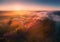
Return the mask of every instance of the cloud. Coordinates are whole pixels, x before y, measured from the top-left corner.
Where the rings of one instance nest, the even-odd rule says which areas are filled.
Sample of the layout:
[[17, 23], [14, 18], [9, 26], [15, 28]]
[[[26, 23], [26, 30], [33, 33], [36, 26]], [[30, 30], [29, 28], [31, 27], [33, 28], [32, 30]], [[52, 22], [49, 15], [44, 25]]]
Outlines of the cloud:
[[[60, 14], [59, 16], [60, 12], [59, 10], [59, 14], [57, 11], [55, 11], [47, 14], [49, 14], [49, 19], [50, 19], [56, 22], [60, 22]], [[55, 12], [55, 13], [54, 14], [54, 12]]]

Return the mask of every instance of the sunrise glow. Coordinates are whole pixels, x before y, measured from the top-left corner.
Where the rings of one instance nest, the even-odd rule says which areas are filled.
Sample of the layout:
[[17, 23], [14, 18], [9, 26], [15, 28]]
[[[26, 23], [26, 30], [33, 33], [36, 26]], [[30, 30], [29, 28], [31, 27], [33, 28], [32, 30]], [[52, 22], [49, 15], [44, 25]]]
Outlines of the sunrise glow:
[[47, 6], [43, 5], [38, 5], [32, 4], [34, 5], [29, 4], [19, 3], [15, 3], [11, 4], [6, 4], [2, 5], [4, 4], [0, 5], [0, 10], [5, 11], [3, 10], [8, 11], [13, 11], [11, 10], [15, 11], [24, 10], [29, 10], [33, 11], [38, 10], [60, 10], [60, 8], [48, 6], [46, 5]]
[[16, 11], [21, 10], [21, 7], [17, 5], [15, 7], [14, 5], [14, 10], [18, 10]]

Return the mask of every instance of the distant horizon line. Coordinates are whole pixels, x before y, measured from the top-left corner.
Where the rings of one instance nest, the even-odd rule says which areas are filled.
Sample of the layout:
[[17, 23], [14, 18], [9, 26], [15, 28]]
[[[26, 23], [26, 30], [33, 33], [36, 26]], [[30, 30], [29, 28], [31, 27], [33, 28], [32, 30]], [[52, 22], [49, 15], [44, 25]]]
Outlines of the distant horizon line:
[[60, 11], [60, 10], [0, 10], [1, 11]]

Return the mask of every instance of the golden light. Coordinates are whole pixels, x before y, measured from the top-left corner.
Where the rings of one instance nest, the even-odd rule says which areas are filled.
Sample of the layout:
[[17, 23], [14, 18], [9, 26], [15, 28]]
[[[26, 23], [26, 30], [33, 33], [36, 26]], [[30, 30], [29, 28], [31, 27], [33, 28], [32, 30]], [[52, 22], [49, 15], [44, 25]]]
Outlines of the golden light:
[[31, 12], [30, 11], [18, 10], [17, 11], [13, 11], [14, 15], [30, 15]]
[[18, 11], [22, 9], [22, 7], [18, 5], [14, 5], [13, 8], [13, 10], [17, 11], [16, 10]]
[[18, 3], [14, 3], [12, 4], [6, 4], [0, 5], [0, 10], [5, 11], [14, 11], [18, 10], [16, 11], [23, 10], [28, 10], [32, 11], [36, 11], [40, 10], [38, 11], [42, 10], [40, 11], [45, 10], [49, 10], [47, 11], [51, 10], [49, 11], [54, 10], [60, 10], [60, 8], [50, 6], [40, 5], [32, 5], [30, 4], [26, 5], [28, 4]]

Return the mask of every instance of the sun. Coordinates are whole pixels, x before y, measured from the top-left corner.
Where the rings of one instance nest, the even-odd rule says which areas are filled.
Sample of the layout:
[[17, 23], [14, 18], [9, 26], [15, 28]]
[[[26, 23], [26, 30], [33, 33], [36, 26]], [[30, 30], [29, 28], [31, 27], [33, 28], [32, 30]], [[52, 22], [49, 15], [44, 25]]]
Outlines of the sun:
[[23, 5], [19, 4], [13, 4], [11, 8], [13, 9], [11, 10], [19, 11], [24, 9]]
[[18, 11], [22, 9], [20, 6], [16, 5], [16, 7], [15, 5], [13, 9]]

